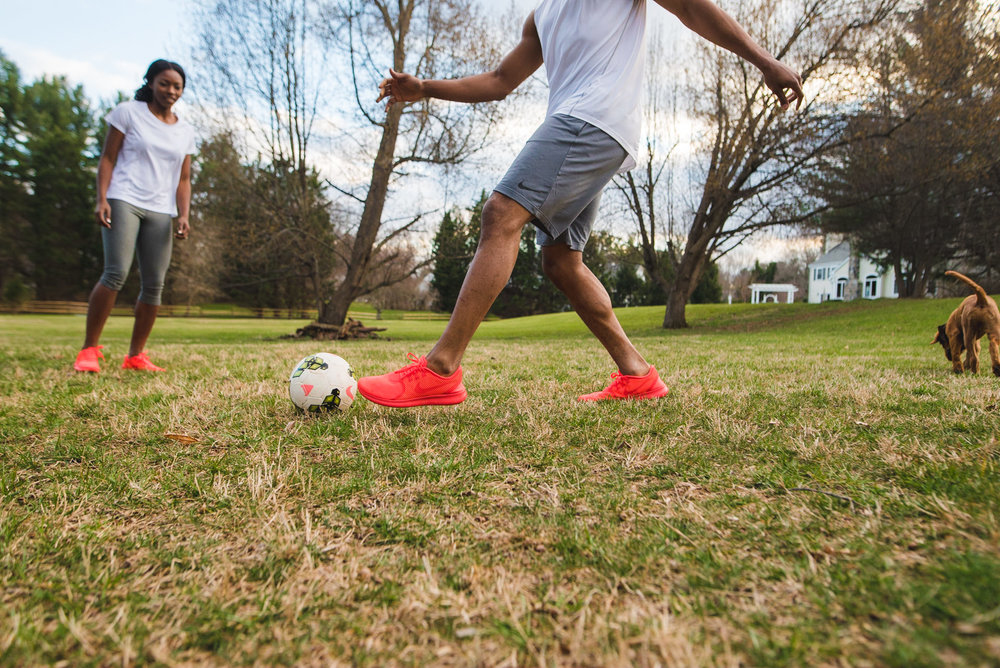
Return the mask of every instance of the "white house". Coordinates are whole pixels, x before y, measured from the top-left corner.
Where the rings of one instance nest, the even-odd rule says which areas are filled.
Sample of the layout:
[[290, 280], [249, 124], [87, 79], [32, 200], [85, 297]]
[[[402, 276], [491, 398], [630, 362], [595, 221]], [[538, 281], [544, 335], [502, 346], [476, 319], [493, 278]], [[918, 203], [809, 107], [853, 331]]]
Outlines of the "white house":
[[824, 252], [818, 259], [809, 265], [809, 286], [808, 303], [817, 303], [830, 300], [846, 301], [860, 297], [865, 299], [894, 298], [899, 297], [894, 271], [883, 271], [870, 257], [853, 254], [849, 242], [838, 235], [828, 235], [824, 241]]

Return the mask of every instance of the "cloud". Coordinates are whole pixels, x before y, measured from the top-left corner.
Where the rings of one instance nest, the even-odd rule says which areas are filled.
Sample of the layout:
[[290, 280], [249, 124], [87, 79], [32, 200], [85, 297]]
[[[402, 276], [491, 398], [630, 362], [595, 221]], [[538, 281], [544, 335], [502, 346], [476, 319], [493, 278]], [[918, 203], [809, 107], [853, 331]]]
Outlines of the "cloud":
[[72, 85], [83, 85], [86, 94], [92, 99], [112, 99], [119, 91], [132, 92], [141, 82], [141, 77], [148, 63], [127, 62], [96, 54], [88, 58], [71, 58], [60, 55], [49, 49], [25, 44], [14, 41], [5, 40], [0, 46], [5, 51], [8, 58], [18, 65], [24, 79], [29, 81], [44, 76], [65, 76]]

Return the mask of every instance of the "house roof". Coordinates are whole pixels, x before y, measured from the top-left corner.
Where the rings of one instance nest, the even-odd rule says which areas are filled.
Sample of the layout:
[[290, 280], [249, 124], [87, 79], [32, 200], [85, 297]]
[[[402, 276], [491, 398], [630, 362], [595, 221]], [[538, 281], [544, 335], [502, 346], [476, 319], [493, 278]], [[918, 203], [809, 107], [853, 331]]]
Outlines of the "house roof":
[[840, 264], [849, 258], [850, 254], [850, 245], [848, 241], [843, 241], [829, 250], [814, 261], [810, 266], [830, 264]]

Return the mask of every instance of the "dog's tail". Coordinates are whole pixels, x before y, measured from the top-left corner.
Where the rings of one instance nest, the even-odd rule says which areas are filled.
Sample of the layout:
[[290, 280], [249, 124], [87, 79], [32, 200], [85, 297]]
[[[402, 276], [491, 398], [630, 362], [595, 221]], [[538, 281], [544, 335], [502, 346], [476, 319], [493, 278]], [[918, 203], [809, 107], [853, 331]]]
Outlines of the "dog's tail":
[[966, 283], [975, 290], [977, 297], [977, 306], [984, 307], [988, 304], [987, 295], [983, 288], [972, 280], [965, 276], [957, 272], [949, 270], [945, 272], [945, 276], [950, 276]]

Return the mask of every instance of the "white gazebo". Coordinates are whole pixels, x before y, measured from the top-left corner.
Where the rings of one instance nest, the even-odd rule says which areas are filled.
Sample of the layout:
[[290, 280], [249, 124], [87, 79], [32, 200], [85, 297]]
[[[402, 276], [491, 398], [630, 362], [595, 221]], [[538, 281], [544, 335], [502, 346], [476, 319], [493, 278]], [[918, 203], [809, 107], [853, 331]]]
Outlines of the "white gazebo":
[[784, 303], [792, 303], [794, 300], [794, 293], [798, 291], [798, 288], [791, 284], [754, 283], [749, 286], [752, 292], [752, 296], [751, 303], [755, 304], [764, 303], [783, 303], [779, 295], [783, 294], [786, 296]]

